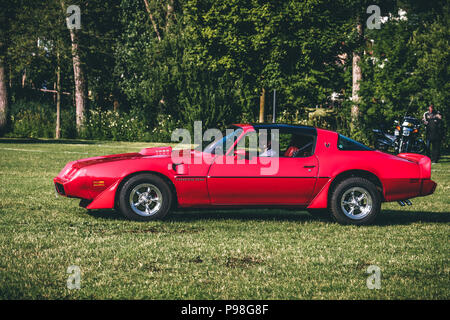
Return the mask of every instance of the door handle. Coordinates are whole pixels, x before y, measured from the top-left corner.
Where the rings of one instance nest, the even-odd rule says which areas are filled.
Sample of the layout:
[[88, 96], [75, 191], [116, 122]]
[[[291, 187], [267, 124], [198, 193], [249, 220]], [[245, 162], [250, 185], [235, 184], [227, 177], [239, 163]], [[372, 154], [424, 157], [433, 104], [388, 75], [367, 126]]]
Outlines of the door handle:
[[316, 166], [314, 165], [310, 165], [308, 166], [304, 166], [304, 168], [313, 168]]

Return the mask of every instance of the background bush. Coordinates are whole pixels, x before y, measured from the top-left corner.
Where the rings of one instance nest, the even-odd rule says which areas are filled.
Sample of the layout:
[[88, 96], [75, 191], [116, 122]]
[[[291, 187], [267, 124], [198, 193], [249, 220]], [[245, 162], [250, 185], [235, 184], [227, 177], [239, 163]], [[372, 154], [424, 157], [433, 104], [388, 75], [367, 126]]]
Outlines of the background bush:
[[8, 136], [37, 138], [41, 137], [46, 138], [53, 138], [55, 134], [55, 128], [56, 118], [55, 113], [50, 110], [51, 106], [45, 103], [21, 100], [11, 105], [11, 131]]

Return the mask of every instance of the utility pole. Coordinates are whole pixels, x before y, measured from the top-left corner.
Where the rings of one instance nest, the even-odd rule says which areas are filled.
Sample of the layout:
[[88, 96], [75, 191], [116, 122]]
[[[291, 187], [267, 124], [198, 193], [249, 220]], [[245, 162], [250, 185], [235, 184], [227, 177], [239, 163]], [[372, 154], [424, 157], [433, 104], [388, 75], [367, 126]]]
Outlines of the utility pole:
[[260, 123], [264, 123], [265, 103], [265, 88], [262, 88], [262, 91], [260, 97], [260, 104], [259, 121]]
[[276, 121], [276, 89], [274, 89], [273, 96], [273, 123], [277, 122]]

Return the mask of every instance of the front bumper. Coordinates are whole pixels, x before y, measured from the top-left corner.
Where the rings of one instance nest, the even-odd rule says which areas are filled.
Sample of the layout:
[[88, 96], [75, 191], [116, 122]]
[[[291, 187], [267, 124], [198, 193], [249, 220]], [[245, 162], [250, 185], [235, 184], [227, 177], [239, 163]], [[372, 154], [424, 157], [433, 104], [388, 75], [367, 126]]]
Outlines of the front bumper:
[[62, 196], [68, 196], [67, 191], [65, 185], [68, 182], [58, 177], [55, 177], [53, 180], [55, 189], [58, 194]]
[[58, 194], [64, 196], [66, 196], [65, 189], [64, 190], [64, 185], [62, 183], [54, 181], [55, 189]]
[[55, 177], [53, 180], [56, 192], [60, 195], [70, 198], [78, 198], [82, 199], [85, 198], [90, 199], [92, 198], [90, 193], [87, 189], [83, 187], [83, 181], [78, 179], [72, 180], [65, 180], [59, 177]]

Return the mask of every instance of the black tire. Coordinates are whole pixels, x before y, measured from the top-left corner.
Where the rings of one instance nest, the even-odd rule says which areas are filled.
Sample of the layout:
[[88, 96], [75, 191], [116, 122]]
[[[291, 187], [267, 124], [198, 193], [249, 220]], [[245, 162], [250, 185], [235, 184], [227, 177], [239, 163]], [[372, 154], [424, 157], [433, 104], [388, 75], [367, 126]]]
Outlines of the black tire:
[[331, 218], [331, 214], [329, 210], [325, 208], [326, 209], [309, 209], [307, 210], [309, 214], [310, 214], [314, 217], [316, 217], [323, 220], [330, 220]]
[[416, 146], [417, 150], [415, 150], [415, 154], [416, 153], [424, 155], [426, 154], [426, 147], [425, 143], [421, 140], [416, 142]]
[[339, 223], [343, 224], [364, 225], [368, 225], [374, 222], [381, 209], [381, 196], [375, 185], [370, 181], [366, 179], [358, 177], [352, 177], [340, 182], [333, 191], [331, 196], [329, 205], [334, 219]]
[[[119, 194], [119, 209], [123, 216], [131, 220], [140, 221], [149, 221], [163, 219], [169, 212], [173, 203], [173, 195], [169, 186], [162, 178], [152, 174], [140, 174], [127, 180], [122, 187]], [[132, 205], [141, 202], [137, 207]], [[133, 192], [133, 196], [130, 200], [130, 198]]]

